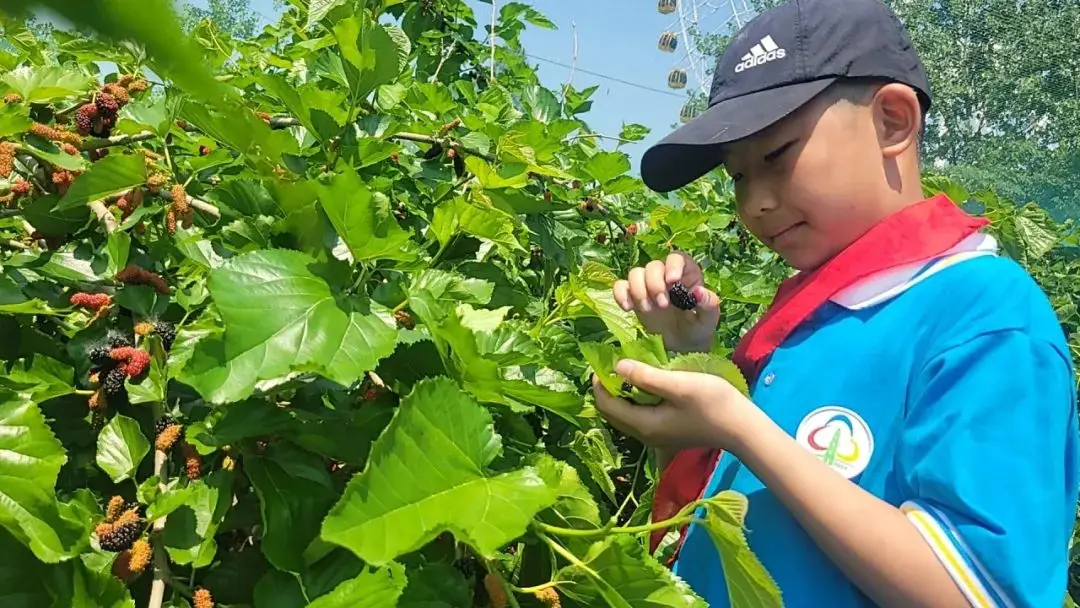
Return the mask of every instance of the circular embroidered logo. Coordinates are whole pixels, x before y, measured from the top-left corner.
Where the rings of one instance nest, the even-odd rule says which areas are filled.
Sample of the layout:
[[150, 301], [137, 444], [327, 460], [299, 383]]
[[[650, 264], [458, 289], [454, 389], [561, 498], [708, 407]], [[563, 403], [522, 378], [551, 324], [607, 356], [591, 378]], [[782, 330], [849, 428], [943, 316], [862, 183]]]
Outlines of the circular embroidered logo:
[[831, 468], [848, 479], [852, 479], [863, 471], [868, 464], [874, 449], [873, 437], [868, 425], [859, 415], [849, 409], [837, 406], [826, 406], [817, 409], [806, 415], [799, 425], [796, 434], [796, 441], [817, 456]]

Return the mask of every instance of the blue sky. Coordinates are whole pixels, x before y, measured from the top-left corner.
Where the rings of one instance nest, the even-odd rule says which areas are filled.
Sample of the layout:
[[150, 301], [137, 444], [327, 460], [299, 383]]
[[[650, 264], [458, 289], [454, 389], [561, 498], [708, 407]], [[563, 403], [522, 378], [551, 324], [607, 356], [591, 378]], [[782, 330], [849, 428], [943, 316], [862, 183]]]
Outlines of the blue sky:
[[[577, 89], [599, 84], [593, 98], [593, 108], [582, 117], [594, 129], [606, 135], [617, 136], [624, 123], [638, 123], [653, 129], [643, 142], [623, 145], [621, 149], [631, 156], [633, 173], [638, 173], [640, 156], [647, 147], [670, 132], [686, 99], [686, 92], [669, 89], [666, 83], [668, 72], [674, 67], [687, 68], [684, 40], [675, 53], [664, 53], [657, 49], [658, 38], [665, 29], [675, 24], [675, 16], [658, 14], [655, 0], [525, 0], [558, 26], [558, 30], [548, 30], [530, 25], [523, 37], [524, 47], [545, 86], [557, 91], [570, 75], [570, 69], [551, 62], [570, 66], [574, 58], [574, 26], [578, 35], [577, 67], [572, 81]], [[710, 31], [721, 26], [731, 13], [725, 9], [706, 15], [704, 7], [699, 15], [703, 29]], [[253, 9], [265, 17], [276, 15], [273, 0], [252, 0]], [[470, 0], [481, 24], [486, 23], [490, 16], [490, 5]], [[612, 27], [616, 17], [623, 27]], [[194, 4], [206, 6], [202, 0], [192, 0]], [[604, 75], [607, 79], [582, 70]], [[638, 87], [620, 81], [643, 85]], [[606, 141], [606, 148], [615, 145]]]

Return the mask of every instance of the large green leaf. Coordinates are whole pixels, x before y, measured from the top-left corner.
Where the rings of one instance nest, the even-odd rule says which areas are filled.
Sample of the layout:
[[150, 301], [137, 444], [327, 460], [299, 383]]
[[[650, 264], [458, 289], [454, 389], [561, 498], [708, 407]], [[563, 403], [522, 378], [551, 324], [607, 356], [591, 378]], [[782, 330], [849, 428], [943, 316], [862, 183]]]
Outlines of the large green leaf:
[[465, 394], [450, 379], [440, 378], [419, 381], [401, 404], [397, 415], [373, 447], [366, 469], [351, 480], [342, 497], [324, 521], [321, 538], [346, 547], [369, 564], [382, 565], [429, 542], [441, 532], [449, 531], [484, 556], [492, 556], [499, 547], [524, 533], [534, 514], [554, 503], [558, 495], [530, 466], [490, 476], [484, 470], [501, 451], [501, 440], [494, 430], [491, 414]]
[[25, 295], [13, 278], [7, 275], [0, 275], [0, 312], [8, 314], [57, 314], [46, 302], [38, 298], [30, 298]]
[[648, 554], [637, 539], [628, 535], [615, 535], [594, 543], [582, 560], [583, 566], [570, 565], [562, 569], [557, 575], [557, 579], [573, 583], [559, 587], [565, 594], [586, 606], [609, 606], [613, 608], [638, 608], [683, 607], [704, 608], [709, 605], [685, 583]]
[[748, 498], [735, 492], [725, 490], [709, 500], [705, 507], [706, 515], [702, 524], [715, 545], [721, 561], [730, 599], [733, 605], [759, 606], [763, 608], [783, 607], [781, 592], [777, 584], [748, 546], [743, 525], [748, 505]]
[[259, 497], [263, 525], [262, 550], [271, 564], [282, 570], [300, 572], [305, 566], [303, 554], [308, 545], [318, 537], [321, 521], [335, 501], [336, 494], [323, 460], [317, 456], [286, 444], [280, 444], [272, 447], [265, 457], [247, 458], [244, 462], [246, 474]]
[[43, 564], [35, 559], [34, 555], [7, 533], [0, 531], [0, 604], [6, 608], [38, 608], [46, 606], [72, 608], [135, 608], [135, 604], [124, 584], [110, 573], [92, 570], [87, 564], [90, 560], [71, 560], [58, 564]]
[[470, 605], [470, 587], [461, 571], [446, 563], [434, 562], [418, 568], [409, 567], [406, 572], [407, 585], [396, 607], [400, 608], [457, 608]]
[[381, 212], [377, 204], [377, 195], [366, 186], [353, 171], [345, 171], [336, 175], [328, 186], [319, 185], [318, 192], [320, 204], [339, 235], [348, 247], [355, 261], [363, 261], [376, 259], [411, 260], [415, 255], [411, 246], [410, 235], [399, 226], [387, 208]]
[[42, 354], [35, 354], [0, 366], [0, 386], [27, 396], [39, 403], [74, 392], [74, 371], [70, 366]]
[[314, 273], [316, 261], [303, 253], [285, 250], [260, 250], [235, 257], [210, 273], [209, 291], [225, 325], [224, 337], [209, 337], [199, 342], [180, 379], [194, 387], [209, 401], [220, 403], [240, 400], [250, 395], [258, 381], [282, 376], [292, 371], [308, 371], [322, 374], [336, 382], [349, 385], [375, 366], [378, 361], [393, 352], [396, 330], [382, 319], [367, 311], [367, 301], [343, 298], [322, 278]]
[[96, 461], [99, 467], [106, 472], [115, 483], [131, 478], [149, 450], [149, 442], [143, 434], [136, 420], [117, 413], [104, 427], [98, 437]]
[[23, 397], [6, 390], [0, 390], [0, 524], [22, 543], [30, 548], [39, 561], [54, 563], [78, 554], [89, 544], [87, 524], [71, 505], [57, 502], [54, 495], [56, 482], [60, 468], [68, 461], [63, 447], [53, 434], [37, 406]]
[[167, 519], [163, 540], [171, 561], [181, 565], [191, 564], [197, 568], [207, 567], [212, 562], [217, 550], [217, 544], [214, 537], [232, 504], [234, 475], [230, 471], [218, 470], [189, 485], [190, 490], [185, 503], [172, 511]]
[[125, 106], [120, 110], [115, 130], [119, 133], [138, 133], [144, 130], [149, 130], [163, 138], [173, 126], [175, 104], [170, 104], [167, 98], [163, 96], [136, 101]]
[[308, 608], [351, 608], [362, 605], [366, 608], [395, 608], [406, 584], [404, 569], [400, 564], [392, 562], [386, 566], [375, 570], [366, 570], [357, 577], [344, 581], [327, 594], [320, 597], [308, 605]]
[[115, 194], [127, 191], [146, 182], [146, 165], [142, 155], [136, 154], [129, 155], [112, 154], [92, 164], [91, 168], [77, 178], [57, 205], [56, 210], [61, 211], [85, 204]]
[[55, 99], [75, 96], [91, 86], [92, 80], [85, 74], [74, 67], [54, 66], [21, 66], [3, 75], [0, 79], [20, 95], [27, 102], [47, 102]]
[[339, 44], [342, 57], [359, 72], [355, 81], [350, 83], [354, 99], [363, 99], [378, 86], [391, 82], [399, 73], [398, 45], [382, 24], [374, 23], [361, 14], [340, 21], [334, 25], [333, 30]]

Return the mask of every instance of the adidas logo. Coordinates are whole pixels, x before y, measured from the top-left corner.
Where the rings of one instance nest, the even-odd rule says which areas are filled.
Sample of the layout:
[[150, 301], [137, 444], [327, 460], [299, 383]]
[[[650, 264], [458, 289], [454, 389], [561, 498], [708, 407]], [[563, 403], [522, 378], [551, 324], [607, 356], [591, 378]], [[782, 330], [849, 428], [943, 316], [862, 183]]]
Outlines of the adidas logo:
[[786, 55], [785, 49], [779, 47], [771, 37], [771, 35], [767, 35], [761, 39], [759, 44], [755, 44], [750, 50], [750, 52], [741, 57], [741, 61], [735, 68], [736, 73], [755, 67], [776, 59], [783, 59]]

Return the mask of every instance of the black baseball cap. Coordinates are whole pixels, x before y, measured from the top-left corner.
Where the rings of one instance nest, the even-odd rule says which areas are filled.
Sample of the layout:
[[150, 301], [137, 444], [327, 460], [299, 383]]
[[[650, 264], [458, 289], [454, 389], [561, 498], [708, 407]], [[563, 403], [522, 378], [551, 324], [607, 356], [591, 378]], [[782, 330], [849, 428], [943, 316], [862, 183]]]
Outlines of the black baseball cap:
[[735, 34], [716, 65], [707, 110], [651, 147], [642, 156], [641, 175], [647, 187], [663, 193], [679, 189], [720, 165], [718, 146], [750, 136], [790, 114], [840, 79], [871, 78], [907, 84], [917, 90], [924, 113], [930, 106], [930, 89], [925, 70], [899, 18], [880, 0], [790, 0], [756, 16]]

